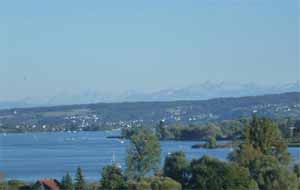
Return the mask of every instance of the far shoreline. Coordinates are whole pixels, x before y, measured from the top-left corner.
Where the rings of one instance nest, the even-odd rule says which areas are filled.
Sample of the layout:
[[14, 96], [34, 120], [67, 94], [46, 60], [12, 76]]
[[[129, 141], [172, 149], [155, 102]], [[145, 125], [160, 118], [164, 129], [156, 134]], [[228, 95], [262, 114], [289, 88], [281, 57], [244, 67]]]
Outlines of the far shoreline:
[[[217, 142], [225, 142], [225, 144], [219, 144], [214, 148], [206, 148], [205, 145], [206, 140], [186, 139], [161, 139], [158, 141], [172, 141], [195, 142], [204, 142], [202, 143], [198, 143], [191, 146], [192, 149], [202, 149], [200, 148], [207, 149], [218, 149], [233, 148], [233, 140], [231, 139], [217, 139]], [[0, 137], [2, 136], [6, 137], [8, 135], [20, 135], [25, 134], [23, 135], [30, 134], [42, 134], [51, 133], [56, 134], [54, 133], [59, 133], [76, 134], [84, 132], [111, 132], [116, 131], [116, 129], [112, 129], [111, 130], [107, 130], [87, 131], [82, 131], [84, 130], [78, 131], [46, 131], [26, 132], [0, 132]], [[124, 137], [119, 135], [112, 135], [104, 137], [108, 139], [129, 140]], [[288, 148], [300, 148], [300, 143], [288, 143]]]

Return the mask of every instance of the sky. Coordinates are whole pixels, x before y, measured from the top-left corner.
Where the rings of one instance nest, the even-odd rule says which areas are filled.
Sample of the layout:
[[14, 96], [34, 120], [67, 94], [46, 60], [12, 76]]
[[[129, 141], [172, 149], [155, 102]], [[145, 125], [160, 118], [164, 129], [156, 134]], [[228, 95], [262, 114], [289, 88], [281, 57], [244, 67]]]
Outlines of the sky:
[[77, 93], [87, 90], [117, 93], [129, 90], [148, 92], [166, 88], [182, 87], [207, 81], [222, 81], [268, 83], [284, 83], [299, 80], [300, 71], [299, 60], [299, 31], [300, 5], [298, 0], [282, 1], [278, 0], [173, 0], [100, 1], [96, 0], [82, 1], [70, 0], [20, 1], [0, 1], [0, 100], [15, 99], [26, 97], [48, 97], [64, 92]]

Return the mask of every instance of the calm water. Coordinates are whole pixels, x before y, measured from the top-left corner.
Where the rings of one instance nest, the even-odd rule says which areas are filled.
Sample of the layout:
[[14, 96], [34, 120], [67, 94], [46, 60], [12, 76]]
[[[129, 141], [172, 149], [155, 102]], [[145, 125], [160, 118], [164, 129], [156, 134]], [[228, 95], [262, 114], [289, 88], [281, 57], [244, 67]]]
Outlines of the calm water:
[[[48, 177], [54, 177], [60, 179], [63, 174], [68, 171], [74, 175], [77, 166], [82, 166], [85, 173], [86, 178], [90, 180], [97, 180], [100, 178], [101, 168], [105, 165], [110, 164], [114, 153], [116, 159], [124, 168], [125, 153], [128, 142], [121, 143], [118, 139], [107, 139], [106, 136], [119, 134], [116, 132], [81, 132], [79, 133], [45, 133], [23, 134], [8, 134], [5, 136], [0, 133], [0, 171], [5, 173], [7, 178], [15, 178], [29, 181], [33, 181], [37, 179]], [[191, 146], [198, 142], [188, 141], [161, 141], [162, 149], [162, 159], [170, 152], [173, 152], [178, 150], [182, 150], [187, 154], [189, 159], [195, 158], [199, 158], [204, 155], [210, 155], [225, 160], [231, 149], [215, 149], [211, 150], [203, 149], [191, 149]], [[299, 158], [300, 152], [300, 148], [290, 148], [289, 150], [294, 159]]]

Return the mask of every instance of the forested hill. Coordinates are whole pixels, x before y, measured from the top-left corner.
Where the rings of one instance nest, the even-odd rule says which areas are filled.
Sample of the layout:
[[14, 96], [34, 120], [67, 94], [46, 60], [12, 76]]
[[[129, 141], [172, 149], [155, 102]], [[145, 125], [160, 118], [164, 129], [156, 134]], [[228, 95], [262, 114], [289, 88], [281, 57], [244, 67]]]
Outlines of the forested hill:
[[289, 93], [235, 98], [222, 98], [200, 101], [184, 101], [162, 102], [111, 103], [104, 103], [81, 105], [62, 106], [3, 110], [0, 111], [0, 122], [1, 128], [15, 128], [19, 129], [26, 128], [39, 128], [48, 129], [52, 127], [53, 131], [57, 128], [87, 128], [116, 127], [141, 124], [146, 125], [152, 125], [157, 124], [160, 120], [164, 120], [169, 123], [192, 124], [197, 124], [212, 121], [219, 121], [247, 117], [255, 113], [259, 115], [267, 116], [273, 118], [289, 117], [296, 118], [300, 118], [300, 92], [293, 92]]

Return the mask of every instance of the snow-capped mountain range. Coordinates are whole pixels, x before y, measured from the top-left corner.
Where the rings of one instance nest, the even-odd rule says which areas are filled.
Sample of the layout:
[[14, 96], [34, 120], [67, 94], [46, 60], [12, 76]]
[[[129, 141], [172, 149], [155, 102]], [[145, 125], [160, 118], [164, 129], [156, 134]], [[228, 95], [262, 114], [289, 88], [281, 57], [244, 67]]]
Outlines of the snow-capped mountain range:
[[255, 83], [240, 83], [218, 82], [207, 81], [196, 85], [191, 85], [186, 87], [173, 89], [164, 89], [150, 93], [146, 93], [134, 91], [129, 91], [119, 94], [101, 93], [90, 90], [79, 94], [72, 94], [65, 92], [49, 98], [39, 99], [28, 98], [11, 102], [6, 102], [4, 101], [0, 102], [0, 109], [13, 108], [42, 106], [46, 106], [80, 104], [84, 104], [102, 102], [125, 102], [148, 101], [165, 101], [188, 100], [203, 100], [222, 97], [231, 97], [254, 96], [268, 94], [275, 94], [287, 92], [300, 92], [300, 81], [297, 81], [289, 83], [268, 85], [263, 85]]

